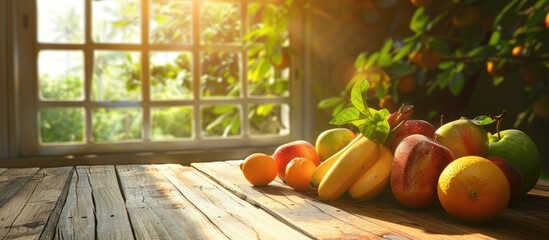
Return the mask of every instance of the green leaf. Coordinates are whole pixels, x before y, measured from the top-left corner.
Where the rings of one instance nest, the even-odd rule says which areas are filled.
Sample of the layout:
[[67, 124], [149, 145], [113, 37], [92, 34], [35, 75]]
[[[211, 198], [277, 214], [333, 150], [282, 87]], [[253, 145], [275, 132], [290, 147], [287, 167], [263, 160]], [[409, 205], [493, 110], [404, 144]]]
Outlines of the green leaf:
[[372, 109], [370, 117], [366, 119], [365, 123], [359, 126], [360, 132], [367, 138], [379, 144], [382, 144], [386, 142], [390, 127], [387, 118], [390, 114], [387, 109], [382, 109], [378, 111]]
[[510, 1], [502, 10], [500, 10], [498, 14], [494, 20], [494, 22], [492, 26], [492, 28], [495, 28], [500, 25], [503, 18], [506, 13], [510, 11], [513, 6], [521, 1], [522, 0], [512, 0], [514, 1]]
[[355, 61], [355, 63], [354, 64], [355, 68], [359, 69], [364, 67], [366, 62], [366, 53], [362, 52], [364, 53], [360, 53]]
[[394, 55], [392, 60], [395, 62], [397, 62], [401, 60], [405, 57], [413, 50], [415, 43], [411, 42], [413, 43], [409, 43], [402, 47], [403, 48], [396, 49], [396, 54]]
[[493, 77], [492, 82], [494, 86], [497, 86], [503, 82], [504, 78], [503, 76], [499, 76], [497, 77]]
[[464, 84], [465, 80], [463, 74], [461, 73], [457, 73], [452, 77], [448, 83], [449, 88], [451, 92], [454, 96], [456, 96], [462, 91]]
[[428, 23], [430, 19], [428, 15], [425, 15], [425, 10], [422, 6], [415, 11], [415, 12], [411, 20], [410, 25], [410, 29], [415, 32], [417, 33], [421, 33], [425, 32]]
[[368, 113], [370, 112], [366, 111], [368, 107], [364, 97], [363, 97], [367, 91], [369, 87], [369, 82], [366, 80], [361, 80], [354, 85], [351, 92], [351, 102], [355, 108], [359, 110], [360, 112], [366, 114], [370, 114]]
[[490, 124], [494, 122], [493, 118], [488, 116], [483, 115], [479, 116], [478, 116], [470, 121], [477, 125], [486, 125]]
[[501, 42], [499, 42], [501, 38], [501, 32], [499, 31], [494, 31], [491, 36], [489, 41], [489, 45], [494, 46], [498, 45]]
[[374, 53], [369, 56], [367, 61], [364, 67], [368, 68], [374, 65], [378, 60], [380, 56], [381, 55], [377, 52]]
[[486, 56], [490, 54], [493, 51], [494, 47], [495, 46], [491, 46], [487, 45], [489, 46], [480, 46], [468, 52], [467, 55], [469, 57]]
[[341, 96], [336, 96], [338, 97], [333, 97], [324, 99], [319, 102], [317, 106], [317, 108], [322, 109], [326, 109], [335, 106], [344, 100], [343, 99]]
[[335, 115], [330, 122], [330, 124], [337, 125], [342, 125], [360, 119], [360, 111], [354, 107], [350, 107], [344, 109]]

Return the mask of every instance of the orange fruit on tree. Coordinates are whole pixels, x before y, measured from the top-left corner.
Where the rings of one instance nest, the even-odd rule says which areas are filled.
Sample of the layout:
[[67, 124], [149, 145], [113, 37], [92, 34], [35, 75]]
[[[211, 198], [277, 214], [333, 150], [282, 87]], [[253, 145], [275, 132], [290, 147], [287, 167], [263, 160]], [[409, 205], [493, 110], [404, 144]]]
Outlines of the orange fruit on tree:
[[496, 164], [485, 158], [477, 156], [465, 156], [452, 161], [442, 172], [438, 181], [437, 191], [440, 202], [445, 211], [452, 216], [460, 220], [468, 222], [477, 223], [486, 222], [495, 218], [501, 214], [506, 208], [510, 199], [510, 187], [507, 179], [504, 173]]
[[509, 71], [509, 67], [507, 63], [500, 64], [498, 61], [487, 61], [486, 64], [486, 69], [489, 74], [494, 77], [506, 76]]
[[430, 49], [423, 49], [418, 53], [418, 65], [428, 70], [433, 70], [437, 68], [442, 59], [442, 55], [438, 52]]
[[312, 187], [310, 183], [311, 177], [317, 166], [310, 159], [298, 157], [291, 160], [286, 167], [285, 178], [286, 184], [291, 187], [298, 191], [306, 191]]
[[543, 65], [535, 64], [531, 63], [527, 63], [524, 68], [522, 74], [522, 78], [524, 83], [529, 86], [535, 86], [539, 84], [544, 78], [545, 80], [546, 71]]
[[518, 56], [522, 55], [524, 48], [522, 45], [518, 45], [514, 47], [513, 46], [512, 52], [511, 52], [513, 56]]
[[398, 88], [401, 92], [406, 93], [413, 92], [416, 88], [416, 80], [414, 75], [413, 74], [409, 74], [404, 76], [400, 79], [398, 86]]
[[277, 167], [274, 160], [271, 156], [261, 153], [253, 153], [246, 158], [240, 166], [244, 176], [252, 185], [256, 186], [260, 186], [267, 185], [275, 179], [277, 175]]

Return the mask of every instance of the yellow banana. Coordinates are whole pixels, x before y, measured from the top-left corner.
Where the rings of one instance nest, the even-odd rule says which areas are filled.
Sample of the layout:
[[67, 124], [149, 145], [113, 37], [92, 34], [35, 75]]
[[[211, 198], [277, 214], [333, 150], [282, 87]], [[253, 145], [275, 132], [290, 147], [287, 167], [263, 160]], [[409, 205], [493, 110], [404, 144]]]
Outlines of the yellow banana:
[[363, 138], [363, 134], [358, 134], [356, 137], [343, 148], [333, 155], [324, 161], [316, 168], [311, 177], [311, 178], [310, 182], [313, 187], [319, 187], [321, 181], [328, 171], [334, 164], [337, 160], [339, 158], [340, 158], [347, 149], [361, 138]]
[[360, 201], [364, 201], [369, 200], [379, 195], [388, 184], [390, 179], [391, 167], [392, 169], [393, 156], [389, 149], [384, 145], [380, 143], [380, 151], [379, 158], [372, 167], [362, 174], [362, 176], [350, 187], [349, 192], [352, 198]]
[[375, 163], [379, 156], [379, 145], [365, 137], [359, 139], [347, 149], [328, 171], [320, 183], [318, 190], [319, 198], [324, 201], [334, 200], [341, 196], [345, 192], [355, 183], [358, 178]]

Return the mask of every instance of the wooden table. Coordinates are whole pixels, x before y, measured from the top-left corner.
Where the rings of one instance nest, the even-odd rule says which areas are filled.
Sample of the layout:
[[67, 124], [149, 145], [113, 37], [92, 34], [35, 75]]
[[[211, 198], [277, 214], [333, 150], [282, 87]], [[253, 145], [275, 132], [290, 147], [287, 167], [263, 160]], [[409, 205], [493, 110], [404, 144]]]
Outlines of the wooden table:
[[53, 168], [24, 168], [0, 169], [0, 239], [24, 238], [29, 239], [200, 239], [304, 239], [312, 238], [329, 239], [349, 238], [354, 239], [378, 238], [397, 239], [547, 239], [549, 235], [549, 185], [542, 181], [526, 196], [511, 206], [495, 221], [482, 225], [465, 224], [454, 220], [444, 212], [439, 204], [424, 210], [412, 210], [404, 208], [386, 194], [372, 201], [361, 203], [345, 197], [329, 203], [319, 201], [315, 191], [297, 192], [278, 181], [264, 187], [254, 187], [248, 184], [238, 168], [239, 160], [226, 162], [196, 163], [189, 167], [174, 164], [156, 165], [85, 166]]

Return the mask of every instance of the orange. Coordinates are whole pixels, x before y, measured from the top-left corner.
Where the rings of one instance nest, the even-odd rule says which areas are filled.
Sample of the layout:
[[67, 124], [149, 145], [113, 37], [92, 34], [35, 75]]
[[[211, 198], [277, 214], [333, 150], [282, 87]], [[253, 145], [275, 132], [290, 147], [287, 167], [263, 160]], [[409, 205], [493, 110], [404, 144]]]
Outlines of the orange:
[[440, 202], [447, 213], [456, 218], [463, 221], [475, 223], [485, 222], [493, 219], [500, 215], [506, 208], [510, 199], [510, 188], [506, 176], [500, 168], [488, 159], [477, 156], [464, 156], [453, 161], [444, 169], [439, 177], [437, 191]]
[[298, 191], [306, 191], [312, 187], [310, 183], [311, 177], [317, 166], [310, 160], [306, 158], [302, 158], [298, 157], [291, 160], [286, 167], [285, 178], [286, 184], [291, 187]]
[[494, 77], [506, 76], [509, 71], [509, 67], [507, 63], [505, 63], [502, 65], [500, 65], [500, 63], [496, 61], [487, 61], [486, 64], [486, 69], [489, 74]]
[[524, 48], [522, 45], [518, 45], [514, 47], [513, 46], [512, 52], [511, 52], [513, 56], [518, 56], [522, 55]]
[[267, 185], [275, 179], [277, 175], [277, 168], [274, 160], [271, 156], [261, 153], [253, 153], [246, 158], [240, 166], [244, 176], [252, 185], [256, 186], [260, 186]]
[[409, 74], [402, 77], [399, 82], [398, 88], [401, 92], [406, 93], [412, 92], [415, 90], [416, 86], [416, 82], [415, 78], [413, 74]]
[[418, 54], [418, 64], [422, 67], [428, 70], [433, 70], [438, 68], [438, 64], [440, 63], [442, 59], [442, 55], [438, 52], [430, 49], [422, 49]]

